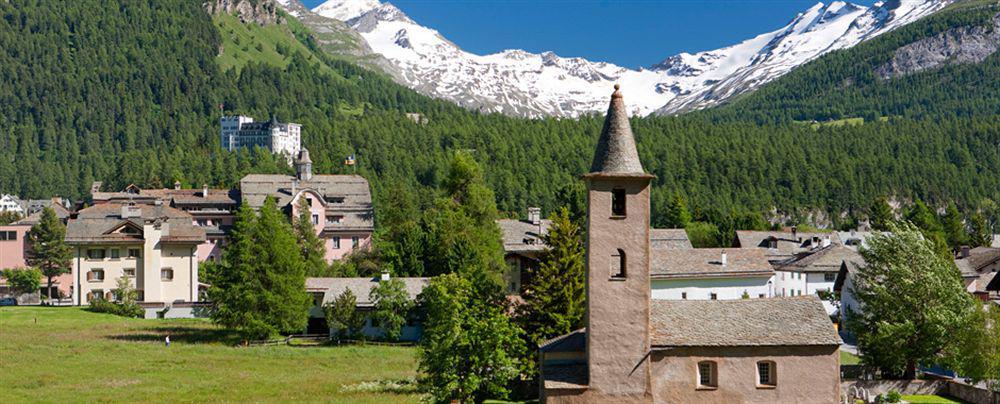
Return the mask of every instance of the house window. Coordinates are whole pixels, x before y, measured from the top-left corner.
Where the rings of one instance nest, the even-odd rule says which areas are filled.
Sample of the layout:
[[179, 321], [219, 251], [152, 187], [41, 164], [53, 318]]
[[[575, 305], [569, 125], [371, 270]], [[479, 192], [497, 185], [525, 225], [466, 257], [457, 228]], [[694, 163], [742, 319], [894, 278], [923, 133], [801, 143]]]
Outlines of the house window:
[[128, 258], [138, 258], [141, 256], [140, 249], [136, 248], [129, 248], [128, 251]]
[[624, 189], [613, 189], [612, 192], [612, 216], [626, 216], [626, 193]]
[[698, 363], [698, 387], [703, 388], [714, 388], [718, 386], [717, 381], [717, 366], [715, 362], [711, 361], [703, 361]]
[[105, 258], [105, 250], [103, 249], [88, 249], [87, 251], [87, 255], [88, 259], [96, 260]]
[[762, 294], [758, 294], [758, 298], [765, 298], [765, 294], [761, 293]]
[[103, 269], [93, 269], [87, 273], [87, 280], [91, 282], [102, 282], [105, 278], [105, 274]]
[[113, 259], [120, 259], [120, 249], [116, 248], [114, 248], [110, 250], [110, 258]]
[[357, 236], [352, 236], [352, 247], [353, 249], [357, 249], [359, 246], [359, 237]]
[[682, 292], [681, 294], [681, 298], [682, 300], [686, 300], [687, 298], [687, 294], [686, 292]]
[[718, 300], [718, 297], [717, 293], [710, 293], [710, 300]]
[[124, 268], [123, 272], [126, 277], [135, 277], [135, 268]]
[[612, 254], [611, 258], [611, 262], [610, 275], [612, 279], [625, 279], [626, 275], [626, 256], [625, 252], [621, 249], [617, 249], [615, 253]]
[[87, 296], [87, 301], [90, 302], [100, 298], [103, 298], [104, 292], [102, 289], [93, 289]]
[[340, 249], [341, 247], [340, 237], [339, 236], [336, 236], [332, 237], [331, 241], [334, 249]]
[[14, 231], [0, 231], [0, 241], [16, 241], [17, 239], [17, 233]]
[[772, 387], [776, 386], [776, 367], [774, 361], [761, 361], [757, 363], [758, 386], [767, 387]]
[[825, 273], [824, 276], [824, 281], [827, 282], [834, 282], [836, 279], [836, 273]]
[[172, 281], [174, 276], [174, 272], [172, 268], [162, 268], [161, 271], [161, 280], [164, 281]]
[[778, 247], [778, 243], [777, 239], [771, 238], [768, 242], [769, 244], [769, 248], [772, 249], [777, 249]]
[[317, 214], [312, 214], [312, 224], [314, 225], [318, 225], [319, 223], [319, 215]]
[[342, 223], [343, 216], [327, 216], [326, 220], [327, 224], [338, 224]]

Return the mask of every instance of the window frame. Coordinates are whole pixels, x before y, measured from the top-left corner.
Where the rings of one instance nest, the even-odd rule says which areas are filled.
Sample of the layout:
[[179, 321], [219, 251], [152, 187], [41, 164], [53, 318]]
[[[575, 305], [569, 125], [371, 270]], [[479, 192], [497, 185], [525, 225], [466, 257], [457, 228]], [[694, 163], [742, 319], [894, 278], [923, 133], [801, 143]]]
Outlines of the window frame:
[[824, 282], [835, 282], [837, 274], [835, 273], [824, 273]]
[[[103, 282], [106, 278], [106, 274], [104, 268], [93, 268], [88, 271], [87, 280], [89, 282], [98, 283]], [[95, 275], [100, 274], [99, 278]]]
[[[164, 267], [160, 269], [161, 275], [161, 281], [166, 282], [172, 282], [174, 279], [174, 272], [173, 268], [169, 267]], [[169, 273], [169, 278], [165, 277], [164, 276], [165, 273]]]
[[123, 275], [127, 277], [134, 278], [135, 278], [136, 274], [136, 268], [132, 267], [126, 267], [128, 268], [123, 268]]
[[623, 188], [615, 188], [610, 192], [612, 193], [611, 206], [611, 217], [622, 218], [627, 217], [627, 191]]
[[[105, 259], [107, 255], [105, 248], [87, 248], [87, 260], [99, 261]], [[94, 256], [98, 254], [91, 254], [99, 251], [99, 258]]]
[[612, 253], [609, 268], [609, 279], [615, 281], [621, 281], [627, 279], [627, 255], [623, 249], [617, 248], [615, 253]]
[[[776, 363], [771, 360], [764, 360], [756, 362], [756, 386], [759, 388], [767, 388], [772, 389], [777, 387], [777, 378]], [[762, 373], [762, 366], [766, 366], [767, 370], [767, 373]], [[764, 379], [766, 374], [766, 380]]]
[[340, 249], [341, 247], [341, 243], [340, 236], [334, 236], [330, 238], [334, 249]]
[[121, 259], [121, 252], [119, 248], [113, 248], [109, 249], [109, 258], [113, 260], [116, 260]]
[[[127, 258], [132, 259], [137, 259], [141, 258], [142, 254], [141, 249], [137, 248], [128, 248], [127, 251]], [[137, 253], [133, 256], [133, 251]]]
[[[706, 360], [704, 361], [700, 361], [696, 363], [696, 385], [698, 390], [714, 390], [718, 388], [718, 364], [714, 361]], [[706, 374], [703, 366], [707, 366], [708, 383], [705, 383], [705, 378]]]
[[360, 237], [358, 236], [352, 236], [351, 240], [352, 242], [352, 249], [356, 249], [360, 247]]

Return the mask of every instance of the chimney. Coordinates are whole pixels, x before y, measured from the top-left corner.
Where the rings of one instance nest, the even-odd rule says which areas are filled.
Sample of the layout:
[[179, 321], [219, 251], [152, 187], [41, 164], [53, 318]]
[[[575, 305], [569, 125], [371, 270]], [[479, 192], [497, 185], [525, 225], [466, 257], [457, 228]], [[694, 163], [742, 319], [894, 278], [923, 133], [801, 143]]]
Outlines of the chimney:
[[960, 253], [960, 258], [967, 258], [971, 255], [970, 248], [969, 246], [961, 246]]
[[724, 267], [726, 266], [728, 262], [727, 257], [727, 253], [723, 250], [721, 254], [721, 259], [720, 261], [722, 266]]
[[380, 278], [380, 282], [385, 282], [390, 280], [391, 278], [390, 273], [387, 271], [382, 271], [381, 274]]
[[832, 243], [831, 237], [828, 234], [822, 241], [822, 247], [829, 247]]
[[203, 197], [207, 198], [208, 194], [208, 185], [203, 183], [202, 196]]
[[528, 220], [531, 224], [536, 225], [541, 225], [541, 209], [537, 207], [528, 207]]
[[792, 234], [792, 238], [799, 242], [801, 242], [801, 239], [798, 238], [797, 233], [797, 226], [792, 226], [791, 230]]
[[141, 216], [141, 210], [138, 206], [130, 204], [122, 205], [120, 215], [122, 219], [136, 218]]
[[175, 181], [173, 185], [174, 185], [174, 190], [180, 190], [181, 188], [181, 183], [178, 179], [178, 181]]

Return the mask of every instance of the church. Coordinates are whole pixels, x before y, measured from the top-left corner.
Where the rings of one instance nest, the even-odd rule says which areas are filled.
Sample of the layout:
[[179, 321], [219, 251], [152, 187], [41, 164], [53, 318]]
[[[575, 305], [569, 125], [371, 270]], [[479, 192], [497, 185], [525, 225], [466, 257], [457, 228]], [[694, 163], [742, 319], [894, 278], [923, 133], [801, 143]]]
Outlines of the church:
[[839, 346], [841, 341], [817, 296], [727, 300], [651, 300], [650, 187], [654, 177], [643, 170], [621, 92], [616, 84], [590, 172], [583, 176], [588, 191], [586, 292], [587, 300], [586, 327], [540, 344], [540, 396], [545, 403], [836, 403], [840, 399]]

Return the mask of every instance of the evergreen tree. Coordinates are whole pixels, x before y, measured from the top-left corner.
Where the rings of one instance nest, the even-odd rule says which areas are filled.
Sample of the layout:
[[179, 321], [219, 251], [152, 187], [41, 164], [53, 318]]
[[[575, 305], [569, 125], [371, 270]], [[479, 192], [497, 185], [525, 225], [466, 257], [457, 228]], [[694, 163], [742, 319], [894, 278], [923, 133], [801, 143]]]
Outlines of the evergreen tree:
[[884, 197], [880, 197], [873, 203], [869, 216], [869, 222], [873, 230], [880, 231], [886, 231], [891, 223], [895, 223], [895, 217], [892, 208], [889, 204], [888, 199]]
[[970, 231], [968, 235], [969, 244], [973, 247], [990, 247], [992, 240], [992, 234], [985, 218], [981, 213], [977, 212], [970, 216], [969, 223], [969, 229]]
[[39, 222], [33, 226], [27, 235], [27, 243], [26, 260], [28, 265], [38, 268], [47, 279], [47, 297], [51, 299], [53, 278], [63, 274], [69, 273], [72, 257], [72, 249], [65, 242], [66, 227], [58, 217], [52, 207], [45, 207], [43, 211]]
[[305, 272], [307, 276], [317, 277], [326, 276], [328, 267], [325, 258], [325, 249], [322, 240], [317, 236], [315, 226], [312, 222], [310, 207], [305, 197], [300, 197], [298, 206], [299, 214], [295, 219], [293, 228], [296, 239], [304, 264]]
[[691, 220], [691, 215], [687, 207], [686, 201], [682, 195], [678, 193], [674, 195], [666, 209], [661, 222], [662, 226], [666, 228], [685, 228]]
[[2, 211], [0, 214], [0, 225], [7, 225], [16, 222], [22, 218], [20, 214], [16, 212], [12, 211]]
[[391, 278], [390, 280], [382, 281], [370, 291], [370, 300], [374, 303], [373, 318], [385, 330], [385, 338], [391, 341], [396, 341], [400, 338], [402, 327], [404, 326], [414, 304], [407, 291], [404, 282], [399, 279]]
[[848, 313], [848, 324], [857, 337], [863, 363], [880, 368], [884, 374], [915, 378], [916, 365], [938, 363], [945, 360], [957, 343], [956, 335], [969, 325], [978, 306], [964, 288], [951, 260], [935, 253], [935, 246], [912, 225], [906, 224], [900, 226], [890, 225], [888, 230], [892, 234], [875, 234], [867, 240], [868, 248], [860, 250], [866, 265], [857, 271], [853, 291], [859, 303], [859, 311]]
[[335, 298], [335, 300], [324, 305], [325, 317], [329, 327], [337, 329], [338, 335], [341, 338], [358, 335], [363, 326], [365, 319], [363, 315], [357, 311], [357, 301], [356, 297], [350, 289], [346, 289], [342, 294]]
[[953, 203], [949, 205], [942, 219], [942, 225], [946, 240], [949, 246], [953, 251], [964, 245], [968, 245], [968, 234], [961, 214]]
[[258, 243], [262, 244], [262, 255], [257, 258], [256, 262], [262, 274], [266, 292], [262, 291], [268, 321], [277, 332], [288, 333], [299, 332], [305, 328], [308, 320], [308, 312], [313, 300], [305, 290], [305, 272], [303, 266], [303, 261], [290, 225], [281, 211], [277, 207], [274, 197], [268, 197], [260, 210], [256, 236]]

